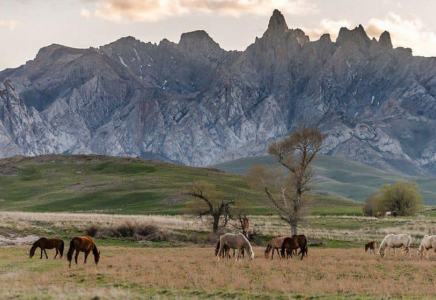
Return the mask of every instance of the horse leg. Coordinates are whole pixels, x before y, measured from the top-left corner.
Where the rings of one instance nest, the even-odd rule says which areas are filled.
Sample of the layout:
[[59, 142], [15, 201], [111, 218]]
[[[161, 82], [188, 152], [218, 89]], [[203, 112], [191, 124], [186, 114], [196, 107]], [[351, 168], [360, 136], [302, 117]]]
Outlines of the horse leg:
[[47, 254], [46, 249], [44, 249], [44, 254], [45, 252], [46, 259], [48, 259], [48, 255]]
[[43, 249], [41, 248], [40, 247], [41, 251], [40, 259], [42, 259], [43, 253]]
[[86, 251], [84, 257], [84, 264], [86, 264], [88, 255], [89, 255], [90, 251]]
[[271, 258], [272, 261], [274, 257], [274, 251], [277, 250], [273, 248]]
[[81, 250], [76, 249], [75, 260], [76, 266], [78, 263], [78, 258], [80, 251]]
[[58, 252], [58, 248], [54, 248], [56, 249], [56, 253], [54, 257], [55, 260], [57, 256], [59, 251]]

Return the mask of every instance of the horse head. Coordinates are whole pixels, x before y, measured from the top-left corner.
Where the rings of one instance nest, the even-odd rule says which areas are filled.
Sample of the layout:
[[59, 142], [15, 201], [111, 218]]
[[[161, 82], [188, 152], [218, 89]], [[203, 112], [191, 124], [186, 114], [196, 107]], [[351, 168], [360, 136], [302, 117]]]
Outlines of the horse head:
[[95, 253], [94, 256], [95, 261], [96, 265], [98, 265], [100, 258], [100, 253], [102, 252], [99, 251]]

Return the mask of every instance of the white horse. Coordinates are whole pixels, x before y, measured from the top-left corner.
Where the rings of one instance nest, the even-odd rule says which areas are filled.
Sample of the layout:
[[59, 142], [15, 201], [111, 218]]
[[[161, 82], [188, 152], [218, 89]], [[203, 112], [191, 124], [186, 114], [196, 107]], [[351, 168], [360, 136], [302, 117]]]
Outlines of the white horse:
[[379, 251], [379, 255], [380, 255], [382, 259], [385, 255], [385, 249], [388, 248], [388, 249], [392, 248], [394, 251], [394, 255], [396, 254], [395, 251], [396, 248], [400, 248], [404, 247], [403, 251], [406, 251], [406, 256], [408, 253], [410, 258], [411, 256], [409, 249], [410, 250], [409, 248], [412, 242], [412, 239], [410, 235], [404, 234], [392, 235], [394, 234], [388, 234], [383, 240], [380, 246]]
[[[238, 250], [238, 254], [235, 259], [238, 260], [240, 256], [241, 252], [242, 249], [246, 249], [251, 260], [252, 259], [254, 258], [254, 253], [251, 245], [246, 237], [242, 234], [234, 234], [229, 233], [222, 235], [220, 238], [220, 247], [216, 257], [219, 261], [223, 253], [224, 249], [224, 245], [226, 245], [231, 249], [236, 249]], [[227, 255], [227, 259], [228, 261], [228, 257]]]
[[422, 240], [417, 252], [418, 256], [418, 257], [422, 259], [425, 250], [427, 260], [429, 260], [428, 254], [428, 250], [433, 248], [436, 253], [436, 235], [430, 235], [432, 236], [427, 235], [426, 234]]

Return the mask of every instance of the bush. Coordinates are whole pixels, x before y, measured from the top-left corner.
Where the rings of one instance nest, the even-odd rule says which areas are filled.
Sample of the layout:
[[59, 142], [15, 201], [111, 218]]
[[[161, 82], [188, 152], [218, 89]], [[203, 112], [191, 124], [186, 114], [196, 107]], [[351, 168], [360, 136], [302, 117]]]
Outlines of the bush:
[[87, 228], [85, 230], [85, 234], [88, 236], [92, 237], [96, 237], [97, 234], [99, 230], [99, 227], [97, 225], [93, 224], [91, 225]]
[[92, 225], [85, 229], [86, 234], [92, 237], [103, 238], [101, 239], [110, 238], [130, 238], [138, 240], [150, 240], [159, 241], [168, 240], [168, 234], [160, 230], [156, 225], [150, 224], [140, 224], [127, 221], [124, 223], [111, 227], [103, 227], [101, 228], [95, 225]]

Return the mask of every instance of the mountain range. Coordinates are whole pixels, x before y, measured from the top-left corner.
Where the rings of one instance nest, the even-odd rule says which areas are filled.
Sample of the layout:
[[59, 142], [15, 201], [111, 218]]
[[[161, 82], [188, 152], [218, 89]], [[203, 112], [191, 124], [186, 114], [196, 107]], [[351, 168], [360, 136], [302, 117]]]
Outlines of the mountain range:
[[393, 48], [389, 32], [384, 32], [379, 39], [370, 39], [362, 26], [352, 29], [342, 28], [335, 42], [328, 33], [313, 42], [301, 29], [289, 29], [282, 14], [275, 9], [264, 34], [244, 51], [225, 51], [203, 30], [182, 34], [178, 44], [164, 39], [159, 44], [145, 43], [128, 36], [98, 48], [76, 49], [55, 44], [41, 49], [33, 60], [17, 68], [0, 71], [0, 157], [57, 153], [65, 154], [92, 153], [119, 156], [133, 156], [165, 160], [188, 165], [205, 166], [244, 157], [264, 154], [270, 142], [288, 135], [292, 131], [303, 126], [316, 126], [326, 134], [322, 154], [348, 158], [384, 169], [415, 175], [431, 175], [436, 173], [436, 58], [416, 57], [409, 48]]

